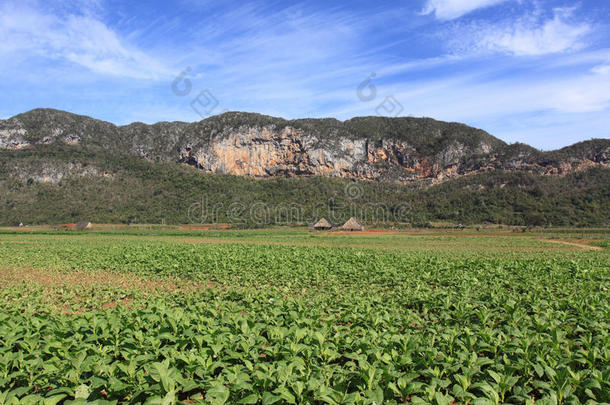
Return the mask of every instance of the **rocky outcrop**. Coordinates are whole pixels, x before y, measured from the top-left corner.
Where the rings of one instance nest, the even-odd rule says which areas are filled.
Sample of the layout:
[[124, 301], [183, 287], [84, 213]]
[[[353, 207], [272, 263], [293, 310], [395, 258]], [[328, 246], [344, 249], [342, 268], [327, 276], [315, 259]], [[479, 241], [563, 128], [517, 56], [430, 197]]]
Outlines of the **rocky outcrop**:
[[579, 172], [596, 167], [610, 168], [610, 139], [596, 139], [575, 144], [556, 151], [542, 152], [523, 144], [517, 144], [507, 145], [496, 152], [483, 155], [473, 155], [463, 160], [460, 172], [464, 174], [491, 170], [522, 171], [549, 176], [564, 176], [571, 173]]
[[46, 160], [41, 162], [33, 168], [31, 165], [18, 161], [10, 165], [6, 170], [12, 178], [22, 181], [35, 181], [41, 183], [49, 183], [56, 184], [67, 178], [94, 176], [112, 177], [112, 174], [93, 166], [89, 165], [85, 166], [81, 164], [64, 162], [55, 160], [53, 161]]
[[10, 126], [6, 129], [0, 129], [0, 148], [7, 149], [20, 149], [25, 147], [30, 146], [30, 142], [28, 142], [25, 138], [27, 131], [25, 128], [19, 126], [11, 127]]
[[302, 130], [288, 126], [283, 128], [263, 127], [243, 127], [235, 130], [224, 137], [213, 138], [206, 147], [195, 148], [189, 144], [179, 148], [179, 161], [196, 166], [207, 172], [241, 175], [256, 177], [292, 176], [313, 175], [371, 180], [390, 180], [403, 182], [424, 178], [445, 178], [457, 174], [460, 161], [467, 154], [488, 152], [493, 146], [483, 142], [474, 150], [458, 142], [451, 143], [434, 156], [422, 156], [410, 142], [397, 139], [391, 139], [372, 142], [367, 139], [355, 139], [340, 137], [326, 143], [321, 139]]
[[525, 171], [548, 175], [561, 175], [594, 167], [610, 167], [610, 140], [587, 141], [558, 151], [541, 152], [526, 145], [508, 145], [483, 131], [460, 124], [439, 122], [432, 119], [364, 117], [342, 122], [334, 120], [286, 120], [254, 114], [228, 113], [191, 124], [179, 122], [148, 125], [137, 123], [121, 127], [90, 118], [54, 110], [34, 110], [0, 122], [0, 148], [16, 150], [51, 143], [78, 145], [85, 148], [94, 147], [117, 153], [126, 153], [157, 161], [178, 162], [195, 166], [205, 172], [231, 174], [262, 178], [282, 176], [287, 177], [316, 175], [354, 179], [406, 182], [423, 179], [439, 182], [452, 178], [488, 170]]

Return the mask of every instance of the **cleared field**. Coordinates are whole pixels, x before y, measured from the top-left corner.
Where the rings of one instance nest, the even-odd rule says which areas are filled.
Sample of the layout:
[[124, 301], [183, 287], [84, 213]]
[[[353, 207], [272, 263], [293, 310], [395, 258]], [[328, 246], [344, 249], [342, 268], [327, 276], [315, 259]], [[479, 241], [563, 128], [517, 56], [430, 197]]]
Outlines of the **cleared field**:
[[572, 233], [564, 240], [561, 234], [462, 231], [361, 234], [312, 233], [300, 230], [246, 231], [158, 231], [58, 232], [0, 232], [0, 403], [148, 403], [153, 404], [190, 403], [378, 403], [597, 403], [610, 402], [610, 252], [607, 232]]

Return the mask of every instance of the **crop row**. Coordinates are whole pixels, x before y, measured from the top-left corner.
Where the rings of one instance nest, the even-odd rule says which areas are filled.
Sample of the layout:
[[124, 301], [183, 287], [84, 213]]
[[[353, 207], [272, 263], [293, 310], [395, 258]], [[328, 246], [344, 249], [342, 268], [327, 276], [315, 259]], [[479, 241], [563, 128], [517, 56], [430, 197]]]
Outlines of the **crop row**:
[[[134, 297], [130, 305], [104, 308], [94, 303], [85, 310], [66, 315], [49, 307], [44, 286], [22, 285], [3, 287], [0, 299], [0, 403], [147, 403], [151, 404], [194, 403], [432, 403], [601, 403], [610, 401], [610, 277], [607, 258], [585, 255], [575, 260], [455, 257], [354, 249], [240, 245], [193, 245], [127, 242], [114, 246], [76, 245], [0, 246], [0, 263], [12, 256], [13, 264], [47, 268], [104, 270], [117, 273], [132, 272], [150, 277], [173, 276], [214, 283], [212, 288]], [[78, 288], [65, 285], [65, 294], [71, 297], [80, 293]]]

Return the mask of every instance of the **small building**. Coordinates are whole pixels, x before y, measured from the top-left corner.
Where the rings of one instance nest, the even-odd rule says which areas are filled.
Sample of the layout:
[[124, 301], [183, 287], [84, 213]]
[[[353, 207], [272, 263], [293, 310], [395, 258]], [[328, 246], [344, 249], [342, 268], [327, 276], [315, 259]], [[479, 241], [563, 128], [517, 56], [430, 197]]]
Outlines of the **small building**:
[[313, 225], [313, 229], [318, 230], [331, 230], [334, 226], [334, 225], [328, 218], [324, 217], [322, 217]]
[[16, 222], [12, 224], [14, 225], [12, 226], [17, 227], [24, 227], [24, 224], [21, 222]]
[[364, 231], [364, 228], [362, 224], [357, 218], [353, 217], [352, 217], [347, 221], [345, 223], [341, 229], [345, 231]]
[[85, 221], [80, 221], [82, 222], [78, 222], [74, 225], [77, 230], [81, 230], [90, 229], [92, 226], [91, 222]]

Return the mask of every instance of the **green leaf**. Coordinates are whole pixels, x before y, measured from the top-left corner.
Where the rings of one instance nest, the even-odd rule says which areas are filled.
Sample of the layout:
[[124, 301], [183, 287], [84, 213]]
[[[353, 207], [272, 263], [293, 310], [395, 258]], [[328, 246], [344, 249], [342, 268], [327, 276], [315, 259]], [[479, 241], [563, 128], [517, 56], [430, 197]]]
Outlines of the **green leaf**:
[[366, 395], [372, 405], [379, 405], [383, 404], [384, 398], [384, 394], [383, 390], [379, 385], [376, 389], [368, 391]]
[[451, 402], [453, 398], [452, 398], [449, 396], [444, 395], [440, 392], [436, 392], [434, 396], [435, 402], [438, 405], [449, 405]]
[[262, 404], [265, 405], [270, 405], [282, 400], [282, 397], [278, 395], [274, 395], [268, 392], [265, 392], [262, 397]]
[[220, 405], [225, 404], [228, 399], [229, 399], [230, 393], [229, 389], [222, 384], [218, 384], [208, 390], [206, 395], [206, 399], [211, 403], [215, 405]]
[[287, 403], [291, 404], [295, 404], [296, 403], [296, 399], [292, 393], [285, 387], [280, 387], [273, 391], [273, 392], [280, 395], [281, 398]]
[[502, 377], [497, 373], [492, 370], [488, 370], [488, 374], [492, 377], [497, 384], [500, 384], [502, 380]]
[[171, 405], [175, 404], [176, 400], [174, 392], [168, 392], [164, 397], [158, 396], [153, 396], [149, 398], [145, 401], [144, 405]]
[[51, 397], [44, 398], [43, 401], [43, 405], [55, 405], [68, 396], [65, 394], [59, 394]]
[[77, 399], [86, 399], [89, 397], [90, 393], [90, 389], [87, 385], [83, 384], [82, 384], [76, 388], [74, 392], [74, 398]]
[[256, 404], [258, 401], [259, 397], [257, 394], [253, 393], [238, 401], [236, 402], [239, 404]]

